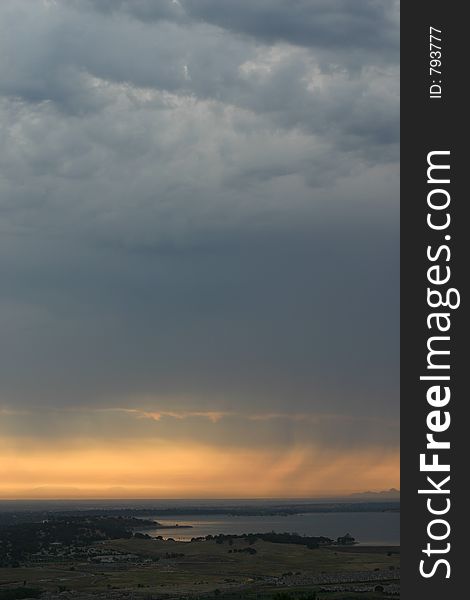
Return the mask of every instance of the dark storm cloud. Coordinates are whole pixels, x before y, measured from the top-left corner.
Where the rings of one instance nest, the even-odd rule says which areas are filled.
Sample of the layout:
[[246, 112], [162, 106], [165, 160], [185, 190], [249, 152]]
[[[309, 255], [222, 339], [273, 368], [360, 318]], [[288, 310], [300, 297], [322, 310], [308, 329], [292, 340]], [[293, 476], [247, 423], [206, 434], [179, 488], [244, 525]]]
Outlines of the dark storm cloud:
[[345, 0], [272, 0], [225, 2], [218, 0], [165, 0], [158, 2], [150, 0], [69, 0], [70, 5], [92, 7], [99, 11], [115, 14], [121, 12], [143, 20], [173, 20], [188, 22], [194, 19], [209, 23], [230, 31], [249, 35], [268, 43], [285, 42], [295, 45], [330, 49], [337, 53], [342, 47], [356, 54], [360, 49], [379, 50], [378, 56], [369, 58], [380, 61], [397, 56], [399, 34], [398, 3], [394, 1], [365, 0], [356, 3]]
[[[369, 153], [370, 158], [390, 151], [390, 144], [397, 144], [397, 68], [395, 63], [378, 68], [375, 60], [384, 54], [370, 51], [353, 66], [349, 64], [351, 53], [345, 45], [332, 42], [335, 54], [323, 60], [316, 50], [310, 51], [293, 46], [257, 45], [256, 40], [248, 41], [212, 29], [206, 22], [186, 20], [181, 24], [164, 20], [151, 25], [125, 19], [121, 13], [126, 3], [119, 3], [115, 8], [120, 18], [59, 8], [62, 4], [54, 5], [46, 12], [22, 0], [17, 11], [8, 11], [2, 35], [5, 61], [0, 87], [4, 93], [34, 102], [52, 100], [59, 108], [78, 114], [91, 110], [102, 111], [106, 100], [93, 83], [92, 77], [211, 100], [254, 112], [260, 117], [259, 128], [267, 119], [276, 126], [303, 130], [311, 134], [327, 135], [335, 144]], [[246, 4], [216, 3], [233, 12], [236, 6], [242, 16], [249, 8]], [[384, 16], [374, 31], [389, 32], [388, 22]], [[375, 7], [375, 19], [380, 5], [365, 3], [364, 11], [355, 10], [353, 14], [367, 14], [366, 6]], [[326, 8], [323, 4], [317, 8], [320, 21]], [[311, 4], [306, 13], [311, 14], [315, 3]], [[357, 40], [352, 31], [349, 39]]]
[[262, 0], [258, 2], [243, 0], [236, 2], [222, 2], [215, 0], [180, 0], [189, 15], [232, 31], [246, 33], [269, 43], [284, 41], [296, 45], [328, 48], [337, 52], [340, 47], [354, 52], [362, 48], [379, 51], [381, 57], [387, 56], [388, 51], [397, 51], [398, 37], [397, 5], [394, 1], [386, 2], [371, 0], [352, 2], [345, 0]]
[[169, 0], [139, 0], [66, 0], [70, 6], [74, 7], [78, 10], [89, 8], [97, 10], [107, 14], [114, 14], [123, 12], [144, 20], [180, 20], [184, 14], [179, 1]]
[[83, 408], [81, 409], [48, 409], [24, 411], [2, 411], [0, 423], [0, 436], [10, 437], [15, 436], [27, 440], [36, 437], [44, 440], [53, 439], [61, 443], [71, 438], [82, 440], [101, 438], [107, 440], [157, 439], [178, 445], [188, 440], [201, 444], [236, 448], [244, 445], [261, 449], [284, 449], [294, 446], [327, 446], [340, 450], [346, 449], [353, 451], [358, 448], [385, 445], [393, 448], [397, 442], [398, 423], [394, 420], [366, 417], [362, 418], [329, 414], [302, 413], [294, 415], [286, 413], [238, 413], [234, 412], [211, 414], [185, 412], [153, 413], [130, 409], [108, 408]]
[[[394, 399], [397, 370], [397, 333], [393, 331], [393, 314], [397, 312], [397, 282], [390, 272], [398, 267], [394, 256], [395, 236], [385, 230], [340, 228], [336, 230], [344, 246], [337, 248], [337, 238], [313, 229], [311, 238], [295, 239], [284, 234], [255, 240], [239, 234], [236, 247], [217, 242], [204, 248], [166, 249], [129, 253], [117, 250], [77, 254], [65, 241], [59, 244], [66, 258], [47, 257], [47, 263], [30, 260], [3, 275], [7, 289], [16, 286], [16, 295], [8, 300], [15, 311], [9, 317], [10, 342], [2, 353], [3, 389], [15, 407], [22, 403], [22, 395], [56, 405], [129, 403], [147, 407], [190, 409], [194, 403], [202, 409], [231, 410], [254, 403], [259, 409], [282, 411], [287, 406], [295, 410], [335, 411], [353, 410], [353, 414], [393, 416], [396, 408]], [[34, 299], [21, 312], [20, 298]], [[17, 367], [27, 358], [28, 371]]]
[[[148, 410], [231, 411], [350, 414], [359, 417], [395, 418], [398, 408], [398, 195], [397, 160], [398, 148], [397, 11], [394, 2], [246, 2], [48, 1], [14, 0], [0, 5], [0, 119], [3, 143], [0, 152], [0, 270], [3, 284], [0, 300], [0, 403], [7, 407], [131, 407]], [[374, 432], [387, 431], [386, 421], [379, 421]]]

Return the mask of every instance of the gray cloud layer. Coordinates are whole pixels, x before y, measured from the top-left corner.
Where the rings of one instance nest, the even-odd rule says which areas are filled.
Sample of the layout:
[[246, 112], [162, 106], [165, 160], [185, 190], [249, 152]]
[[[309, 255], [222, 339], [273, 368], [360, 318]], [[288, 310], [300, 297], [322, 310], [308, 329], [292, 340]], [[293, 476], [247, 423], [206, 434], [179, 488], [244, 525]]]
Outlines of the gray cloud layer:
[[7, 0], [0, 6], [0, 124], [3, 142], [0, 151], [0, 271], [2, 279], [0, 302], [0, 401], [5, 407], [132, 406], [161, 409], [313, 412], [395, 418], [398, 410], [398, 29], [396, 4], [370, 1], [218, 2], [214, 0], [148, 1]]

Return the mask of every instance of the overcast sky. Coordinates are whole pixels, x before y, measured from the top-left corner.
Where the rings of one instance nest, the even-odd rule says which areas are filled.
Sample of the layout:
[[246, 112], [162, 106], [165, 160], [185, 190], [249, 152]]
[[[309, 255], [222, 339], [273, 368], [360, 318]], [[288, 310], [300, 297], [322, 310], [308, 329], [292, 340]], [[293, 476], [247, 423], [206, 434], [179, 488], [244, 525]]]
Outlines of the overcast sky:
[[[257, 468], [260, 495], [299, 495], [398, 486], [398, 266], [399, 38], [397, 1], [357, 0], [2, 0], [0, 10], [0, 447], [3, 451], [1, 495], [33, 495], [81, 490], [117, 488], [116, 495], [244, 495], [252, 464]], [[144, 469], [132, 482], [124, 469], [109, 479], [87, 473], [88, 451], [108, 465], [124, 450], [133, 464], [155, 454], [161, 470]], [[69, 477], [58, 467], [58, 448], [71, 464]], [[220, 460], [215, 472], [206, 469]], [[234, 487], [234, 472], [242, 483]]]

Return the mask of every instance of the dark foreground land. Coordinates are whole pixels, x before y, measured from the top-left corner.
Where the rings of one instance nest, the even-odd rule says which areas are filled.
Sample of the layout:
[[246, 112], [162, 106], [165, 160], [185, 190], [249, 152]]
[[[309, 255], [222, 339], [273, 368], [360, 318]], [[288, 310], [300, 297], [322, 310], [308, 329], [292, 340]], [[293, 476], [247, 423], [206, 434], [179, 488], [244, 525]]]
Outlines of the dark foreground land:
[[308, 600], [372, 599], [397, 598], [399, 594], [399, 547], [385, 548], [335, 545], [327, 538], [307, 538], [290, 534], [250, 534], [239, 536], [220, 536], [194, 539], [190, 543], [148, 537], [133, 517], [85, 516], [62, 516], [41, 522], [0, 526], [0, 600], [12, 600], [35, 597], [44, 600], [81, 600], [166, 599], [281, 600], [301, 599]]

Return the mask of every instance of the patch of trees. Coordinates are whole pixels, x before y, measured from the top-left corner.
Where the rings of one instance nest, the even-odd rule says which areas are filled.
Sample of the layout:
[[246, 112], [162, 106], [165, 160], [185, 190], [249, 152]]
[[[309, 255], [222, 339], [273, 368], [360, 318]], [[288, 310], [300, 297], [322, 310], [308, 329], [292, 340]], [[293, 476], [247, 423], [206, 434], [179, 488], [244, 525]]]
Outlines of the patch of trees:
[[232, 545], [234, 540], [239, 539], [244, 540], [250, 545], [254, 544], [257, 540], [261, 540], [273, 543], [294, 544], [307, 546], [309, 548], [317, 548], [321, 545], [333, 544], [333, 539], [323, 536], [304, 536], [294, 533], [280, 533], [271, 532], [267, 533], [254, 533], [237, 535], [231, 534], [208, 535], [204, 537], [194, 538], [190, 541], [200, 541], [204, 540], [209, 541], [214, 540], [218, 545], [227, 542]]
[[99, 517], [108, 516], [112, 517], [159, 516], [163, 517], [189, 515], [221, 515], [244, 516], [285, 516], [297, 514], [335, 512], [368, 512], [399, 511], [400, 502], [396, 500], [380, 501], [358, 501], [351, 502], [335, 502], [309, 503], [284, 503], [277, 504], [271, 503], [243, 505], [195, 506], [176, 506], [164, 508], [156, 506], [145, 508], [121, 508], [62, 510], [34, 510], [0, 511], [0, 525], [15, 524], [19, 522], [34, 522], [54, 518], [69, 518], [73, 516]]
[[251, 555], [253, 555], [257, 553], [256, 549], [255, 549], [251, 547], [245, 547], [247, 548], [239, 549], [231, 549], [227, 552], [232, 553], [247, 553]]
[[135, 532], [134, 534], [134, 538], [139, 539], [151, 539], [153, 538], [149, 535], [144, 533], [139, 532]]
[[132, 528], [141, 526], [143, 521], [145, 527], [148, 522], [132, 517], [107, 517], [72, 516], [70, 517], [58, 517], [38, 523], [22, 523], [0, 527], [0, 566], [16, 566], [31, 555], [41, 552], [45, 552], [50, 555], [58, 555], [63, 553], [64, 548], [75, 546], [85, 546], [98, 541], [116, 539], [127, 539], [133, 536]]
[[276, 594], [271, 598], [274, 600], [317, 600], [317, 596], [316, 592], [310, 592], [306, 594], [308, 595], [295, 596], [287, 592], [281, 592]]
[[21, 587], [16, 587], [18, 588], [0, 589], [0, 600], [19, 600], [35, 598], [39, 598], [43, 591], [35, 588]]

